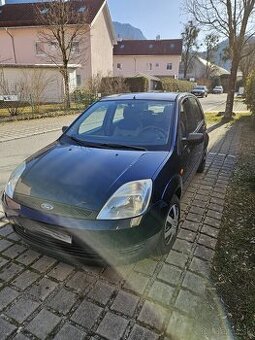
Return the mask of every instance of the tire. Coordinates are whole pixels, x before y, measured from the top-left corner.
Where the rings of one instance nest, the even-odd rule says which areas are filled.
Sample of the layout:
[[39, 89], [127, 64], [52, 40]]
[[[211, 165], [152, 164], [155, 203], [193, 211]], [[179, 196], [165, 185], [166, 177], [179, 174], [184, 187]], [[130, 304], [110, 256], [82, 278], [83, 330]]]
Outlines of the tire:
[[168, 213], [165, 221], [164, 226], [161, 231], [160, 239], [158, 244], [155, 249], [155, 251], [156, 255], [160, 256], [165, 254], [169, 252], [171, 249], [177, 236], [180, 218], [180, 202], [179, 198], [175, 195], [174, 194], [170, 202], [169, 207]]
[[197, 170], [197, 173], [203, 173], [205, 169], [206, 163], [206, 159], [207, 151], [205, 151], [204, 155]]

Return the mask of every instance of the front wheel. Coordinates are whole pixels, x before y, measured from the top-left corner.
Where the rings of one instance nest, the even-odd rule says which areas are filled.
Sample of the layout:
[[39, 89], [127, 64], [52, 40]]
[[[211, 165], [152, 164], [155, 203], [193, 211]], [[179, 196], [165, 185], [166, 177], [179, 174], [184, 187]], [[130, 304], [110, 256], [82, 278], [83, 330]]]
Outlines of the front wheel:
[[169, 252], [172, 247], [177, 236], [179, 223], [180, 219], [180, 202], [179, 198], [175, 195], [174, 194], [170, 203], [168, 213], [165, 221], [164, 226], [161, 231], [160, 239], [158, 244], [156, 247], [155, 251], [157, 255], [163, 255]]

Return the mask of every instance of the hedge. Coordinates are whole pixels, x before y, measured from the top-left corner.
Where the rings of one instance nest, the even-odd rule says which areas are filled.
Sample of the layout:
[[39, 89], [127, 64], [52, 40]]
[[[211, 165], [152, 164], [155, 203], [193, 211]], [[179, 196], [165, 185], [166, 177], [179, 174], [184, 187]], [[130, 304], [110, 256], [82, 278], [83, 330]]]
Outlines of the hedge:
[[246, 103], [248, 108], [248, 110], [249, 108], [254, 116], [255, 114], [255, 70], [253, 70], [249, 75], [247, 78], [245, 86]]
[[131, 78], [127, 78], [126, 77], [125, 82], [128, 87], [131, 93], [132, 92], [145, 92], [149, 90], [149, 82], [147, 78], [143, 77], [135, 77]]
[[170, 78], [161, 78], [162, 86], [163, 90], [169, 92], [189, 92], [193, 89], [194, 85], [192, 82], [183, 80], [179, 80], [172, 78], [168, 77]]

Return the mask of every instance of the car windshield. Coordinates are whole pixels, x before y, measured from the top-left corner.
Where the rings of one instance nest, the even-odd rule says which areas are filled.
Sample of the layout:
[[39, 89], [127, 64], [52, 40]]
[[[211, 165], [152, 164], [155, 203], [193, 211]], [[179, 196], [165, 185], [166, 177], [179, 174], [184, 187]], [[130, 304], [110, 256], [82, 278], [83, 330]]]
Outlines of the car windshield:
[[200, 90], [204, 90], [207, 88], [204, 86], [197, 86], [193, 89], [198, 90], [196, 89]]
[[152, 150], [160, 150], [165, 149], [169, 141], [171, 135], [170, 131], [172, 125], [175, 102], [170, 101], [140, 100], [135, 99], [131, 100], [115, 100], [99, 101], [88, 109], [84, 113], [71, 127], [65, 134], [78, 142], [96, 147], [119, 147], [140, 148]]

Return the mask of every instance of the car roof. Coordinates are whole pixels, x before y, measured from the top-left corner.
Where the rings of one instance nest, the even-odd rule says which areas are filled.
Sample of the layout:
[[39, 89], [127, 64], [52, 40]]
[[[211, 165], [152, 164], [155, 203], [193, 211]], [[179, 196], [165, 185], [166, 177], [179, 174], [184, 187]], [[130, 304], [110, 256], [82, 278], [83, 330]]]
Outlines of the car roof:
[[118, 94], [104, 97], [101, 99], [102, 101], [115, 100], [130, 100], [134, 99], [141, 100], [157, 100], [172, 101], [176, 101], [178, 97], [182, 97], [188, 94], [189, 93], [185, 93], [165, 92], [136, 92], [138, 93], [134, 93]]

